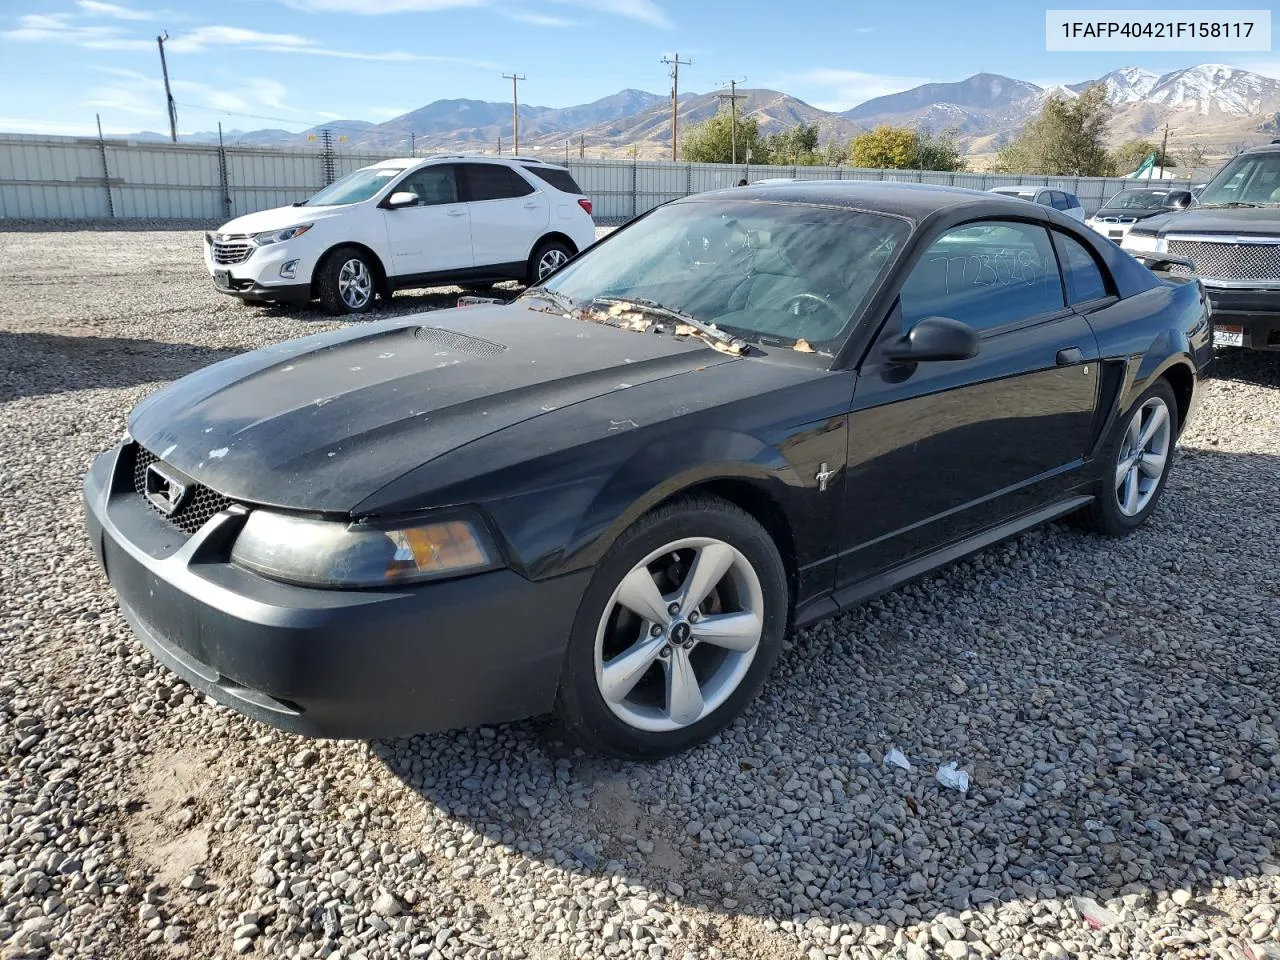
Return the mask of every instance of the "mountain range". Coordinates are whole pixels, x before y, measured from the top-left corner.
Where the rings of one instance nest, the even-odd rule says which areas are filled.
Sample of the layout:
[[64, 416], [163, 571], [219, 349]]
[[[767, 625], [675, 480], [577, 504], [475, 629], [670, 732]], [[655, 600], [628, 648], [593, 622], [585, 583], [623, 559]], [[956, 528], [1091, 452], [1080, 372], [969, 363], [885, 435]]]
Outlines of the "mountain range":
[[[1002, 75], [981, 73], [953, 83], [931, 83], [869, 100], [841, 113], [822, 110], [784, 93], [768, 89], [739, 89], [739, 115], [754, 117], [763, 133], [777, 132], [801, 122], [817, 124], [821, 141], [846, 140], [881, 123], [956, 132], [962, 151], [980, 161], [1014, 137], [1051, 95], [1075, 96], [1095, 83], [1104, 84], [1115, 112], [1110, 135], [1114, 144], [1138, 137], [1159, 137], [1167, 123], [1171, 149], [1198, 144], [1210, 158], [1280, 135], [1280, 81], [1241, 68], [1204, 64], [1162, 74], [1135, 67], [1124, 67], [1092, 80], [1048, 88]], [[476, 151], [510, 150], [513, 125], [510, 103], [457, 99], [439, 100], [388, 121], [336, 120], [300, 133], [274, 129], [226, 133], [227, 143], [284, 146], [308, 143], [325, 128], [344, 146], [396, 151], [453, 149]], [[632, 156], [655, 160], [671, 155], [671, 102], [670, 97], [629, 88], [590, 103], [562, 108], [520, 105], [521, 151], [576, 155], [581, 146], [591, 156]], [[681, 129], [715, 115], [727, 99], [726, 91], [681, 95], [677, 110]], [[216, 141], [216, 133], [181, 137], [192, 142]], [[134, 139], [161, 138], [159, 134], [141, 133]]]

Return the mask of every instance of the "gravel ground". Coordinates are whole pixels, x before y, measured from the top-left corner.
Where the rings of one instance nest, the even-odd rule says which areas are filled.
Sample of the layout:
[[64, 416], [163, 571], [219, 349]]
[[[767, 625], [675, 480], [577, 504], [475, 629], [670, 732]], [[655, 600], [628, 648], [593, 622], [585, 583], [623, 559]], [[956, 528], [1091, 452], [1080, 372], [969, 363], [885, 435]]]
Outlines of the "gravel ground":
[[[841, 618], [794, 635], [760, 701], [716, 741], [674, 760], [648, 765], [614, 764], [571, 752], [542, 721], [396, 741], [314, 742], [275, 732], [212, 705], [154, 663], [123, 622], [82, 535], [78, 481], [93, 455], [118, 439], [127, 410], [159, 384], [232, 353], [335, 326], [319, 313], [247, 309], [211, 291], [192, 231], [25, 231], [0, 235], [0, 586], [0, 956], [428, 958], [1007, 958], [1280, 956], [1280, 578], [1273, 559], [1280, 534], [1280, 356], [1225, 355], [1151, 525], [1125, 541], [1107, 542], [1057, 525], [1023, 536]], [[441, 308], [452, 295], [439, 290], [396, 295], [395, 312]], [[941, 786], [934, 774], [952, 759], [971, 777], [967, 795]], [[882, 762], [891, 747], [911, 758], [909, 771]]]

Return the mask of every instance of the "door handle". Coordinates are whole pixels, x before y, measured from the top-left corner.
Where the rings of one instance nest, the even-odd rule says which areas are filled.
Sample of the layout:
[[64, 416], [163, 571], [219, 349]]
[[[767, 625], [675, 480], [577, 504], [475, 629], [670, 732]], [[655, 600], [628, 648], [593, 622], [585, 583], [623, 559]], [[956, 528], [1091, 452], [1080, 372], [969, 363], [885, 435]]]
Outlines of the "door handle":
[[1077, 364], [1083, 362], [1084, 358], [1082, 350], [1076, 346], [1062, 349], [1057, 352], [1056, 359], [1057, 365], [1062, 366], [1067, 366]]
[[538, 203], [530, 202], [523, 205], [527, 209], [538, 209], [540, 205]]
[[457, 210], [449, 211], [447, 215], [451, 217], [458, 217], [465, 216], [465, 211]]

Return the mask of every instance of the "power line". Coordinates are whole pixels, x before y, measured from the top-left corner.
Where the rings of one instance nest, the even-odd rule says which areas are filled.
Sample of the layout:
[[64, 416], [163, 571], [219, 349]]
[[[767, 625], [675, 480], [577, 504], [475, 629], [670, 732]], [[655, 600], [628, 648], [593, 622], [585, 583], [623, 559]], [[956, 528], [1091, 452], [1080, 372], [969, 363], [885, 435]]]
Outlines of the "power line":
[[513, 96], [513, 127], [514, 141], [513, 156], [518, 155], [519, 151], [519, 127], [518, 104], [518, 81], [528, 79], [523, 75], [513, 74], [509, 75], [502, 75], [504, 79], [510, 79], [512, 82]]
[[660, 62], [672, 66], [672, 158], [673, 162], [678, 160], [677, 147], [678, 102], [679, 70], [681, 65], [692, 65], [692, 61], [682, 61], [676, 52], [674, 59], [664, 57]]
[[180, 101], [174, 101], [178, 105], [200, 111], [214, 114], [264, 120], [295, 125], [315, 126], [325, 122], [325, 118], [318, 117], [314, 119], [305, 120], [295, 119], [289, 119], [208, 107]]

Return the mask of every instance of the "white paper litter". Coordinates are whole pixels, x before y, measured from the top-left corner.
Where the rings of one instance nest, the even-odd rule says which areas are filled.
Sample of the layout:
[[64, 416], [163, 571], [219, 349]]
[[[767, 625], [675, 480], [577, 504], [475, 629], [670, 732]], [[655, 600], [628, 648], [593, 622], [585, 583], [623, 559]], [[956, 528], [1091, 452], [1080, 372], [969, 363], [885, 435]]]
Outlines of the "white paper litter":
[[967, 771], [958, 770], [955, 761], [951, 761], [939, 768], [936, 774], [937, 781], [944, 787], [966, 793], [969, 786], [969, 775]]
[[912, 768], [910, 762], [904, 754], [895, 747], [886, 752], [884, 758], [884, 764], [894, 766], [908, 771]]

